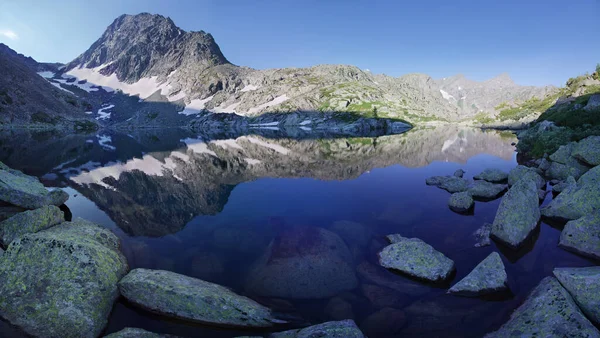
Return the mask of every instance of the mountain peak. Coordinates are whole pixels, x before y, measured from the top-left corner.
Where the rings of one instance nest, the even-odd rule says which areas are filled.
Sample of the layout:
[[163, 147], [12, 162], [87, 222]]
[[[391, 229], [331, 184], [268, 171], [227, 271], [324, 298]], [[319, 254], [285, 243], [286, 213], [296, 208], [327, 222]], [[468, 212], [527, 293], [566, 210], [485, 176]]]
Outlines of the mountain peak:
[[515, 85], [515, 83], [512, 79], [508, 73], [505, 72], [493, 78], [486, 81], [488, 83], [492, 83], [496, 85], [501, 85], [506, 86], [511, 85]]

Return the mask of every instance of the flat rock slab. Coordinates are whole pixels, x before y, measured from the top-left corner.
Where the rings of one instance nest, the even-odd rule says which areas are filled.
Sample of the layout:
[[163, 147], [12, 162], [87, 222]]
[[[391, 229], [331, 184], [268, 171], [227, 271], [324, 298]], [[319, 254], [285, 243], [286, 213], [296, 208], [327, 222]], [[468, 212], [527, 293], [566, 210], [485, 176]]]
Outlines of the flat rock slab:
[[513, 185], [519, 180], [528, 172], [534, 171], [535, 169], [521, 165], [519, 165], [514, 168], [510, 170], [508, 177], [508, 185], [511, 186]]
[[22, 174], [18, 176], [11, 172], [4, 170], [0, 170], [0, 200], [14, 205], [28, 209], [36, 209], [46, 205], [61, 205], [65, 203], [69, 195], [61, 190], [48, 191], [36, 178]]
[[489, 200], [493, 200], [499, 197], [508, 190], [508, 186], [504, 184], [496, 184], [485, 181], [476, 181], [467, 191], [472, 197], [476, 199]]
[[446, 280], [452, 273], [455, 269], [455, 265], [453, 261], [423, 241], [417, 238], [406, 238], [399, 235], [392, 235], [387, 237], [392, 243], [384, 248], [378, 255], [380, 265], [386, 268], [398, 270], [411, 276], [434, 282], [438, 282]]
[[468, 192], [459, 192], [451, 195], [451, 196], [448, 202], [449, 208], [453, 211], [460, 213], [464, 213], [470, 210], [474, 205], [474, 200]]
[[516, 182], [503, 197], [493, 222], [490, 237], [501, 242], [510, 247], [517, 248], [521, 246], [538, 224], [540, 216], [538, 190], [534, 180], [523, 179]]
[[555, 268], [553, 273], [562, 285], [570, 294], [583, 312], [596, 324], [600, 324], [600, 266], [593, 267], [573, 268]]
[[600, 209], [594, 213], [583, 217], [577, 220], [568, 221], [560, 235], [559, 247], [588, 257], [600, 260]]
[[121, 295], [137, 306], [158, 314], [199, 323], [210, 324], [225, 327], [270, 327], [277, 323], [283, 323], [273, 317], [269, 309], [246, 297], [241, 296], [222, 286], [194, 278], [163, 270], [134, 269], [118, 283]]
[[462, 192], [467, 191], [469, 187], [469, 181], [459, 177], [453, 176], [434, 176], [426, 179], [426, 184], [436, 186], [441, 189], [445, 190], [451, 193]]
[[177, 336], [161, 334], [155, 333], [138, 328], [124, 328], [124, 329], [114, 333], [104, 336], [104, 338], [177, 338]]
[[600, 333], [579, 309], [569, 294], [554, 277], [546, 277], [540, 283], [530, 294], [523, 305], [516, 309], [509, 320], [497, 331], [486, 335], [486, 337], [600, 337]]
[[0, 223], [0, 241], [2, 245], [6, 247], [15, 239], [29, 233], [35, 233], [39, 231], [47, 229], [57, 224], [64, 222], [64, 213], [57, 206], [44, 206], [38, 209], [26, 211], [15, 215], [8, 219]]
[[497, 252], [493, 252], [481, 262], [465, 277], [449, 289], [448, 293], [464, 296], [474, 297], [501, 291], [504, 291], [508, 289], [507, 284], [508, 283], [506, 271], [500, 256]]
[[578, 142], [576, 146], [575, 145], [571, 154], [573, 157], [591, 166], [596, 166], [600, 165], [600, 136], [590, 136]]
[[302, 329], [285, 331], [271, 334], [269, 338], [315, 338], [319, 337], [336, 338], [364, 338], [365, 336], [357, 326], [353, 320], [345, 320], [341, 321], [337, 321], [327, 322]]
[[476, 180], [482, 180], [487, 181], [491, 183], [499, 183], [506, 182], [508, 178], [508, 173], [505, 172], [499, 169], [493, 168], [488, 168], [483, 171], [479, 174], [472, 177]]
[[112, 232], [93, 223], [77, 218], [74, 222], [66, 222], [46, 230], [33, 234], [27, 234], [13, 241], [0, 259], [0, 315], [32, 336], [53, 337], [98, 337], [103, 330], [118, 294], [117, 282], [126, 273], [128, 268], [126, 260], [119, 250], [119, 240]]
[[600, 209], [600, 165], [592, 169], [579, 178], [576, 185], [568, 187], [557, 196], [545, 207], [541, 209], [542, 215], [549, 218], [564, 220], [575, 220], [594, 212]]

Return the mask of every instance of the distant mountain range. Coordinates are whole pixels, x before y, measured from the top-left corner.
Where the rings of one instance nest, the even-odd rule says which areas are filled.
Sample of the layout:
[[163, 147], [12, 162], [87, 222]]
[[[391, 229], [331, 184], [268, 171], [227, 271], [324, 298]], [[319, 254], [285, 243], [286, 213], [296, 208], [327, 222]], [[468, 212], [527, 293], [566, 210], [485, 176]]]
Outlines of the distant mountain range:
[[[74, 94], [82, 103], [77, 105], [79, 109], [69, 109], [69, 114], [88, 112], [83, 117], [94, 118], [101, 124], [125, 127], [177, 125], [187, 125], [212, 113], [234, 113], [241, 116], [256, 117], [274, 113], [307, 112], [327, 114], [351, 112], [359, 116], [399, 118], [412, 122], [431, 120], [461, 121], [479, 116], [494, 117], [499, 113], [495, 107], [521, 103], [534, 97], [541, 99], [558, 91], [553, 86], [541, 87], [521, 86], [514, 83], [506, 73], [484, 82], [471, 81], [460, 75], [436, 80], [424, 74], [409, 74], [397, 78], [369, 72], [350, 65], [320, 65], [308, 68], [291, 68], [260, 70], [234, 65], [228, 61], [211, 35], [204, 32], [187, 32], [177, 27], [171, 19], [158, 15], [143, 13], [136, 15], [123, 15], [117, 18], [88, 50], [66, 65], [52, 64], [37, 64], [31, 59], [22, 59], [23, 63], [30, 63], [48, 83]], [[30, 84], [48, 91], [51, 87], [36, 83]]]

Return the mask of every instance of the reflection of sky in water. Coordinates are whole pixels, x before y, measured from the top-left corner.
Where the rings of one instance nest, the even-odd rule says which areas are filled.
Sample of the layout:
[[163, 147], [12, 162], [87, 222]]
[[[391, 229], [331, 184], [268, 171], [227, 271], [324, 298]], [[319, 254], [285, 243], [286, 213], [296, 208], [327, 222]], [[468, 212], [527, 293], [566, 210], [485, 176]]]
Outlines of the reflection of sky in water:
[[[481, 336], [503, 323], [534, 286], [556, 266], [590, 265], [587, 261], [557, 248], [559, 230], [542, 223], [534, 245], [516, 253], [492, 246], [477, 249], [472, 234], [486, 222], [492, 222], [500, 200], [476, 203], [474, 216], [463, 216], [451, 212], [446, 205], [450, 194], [440, 189], [425, 185], [425, 178], [435, 175], [450, 175], [461, 167], [469, 179], [489, 166], [507, 171], [516, 165], [516, 154], [510, 144], [514, 139], [472, 130], [459, 132], [437, 129], [379, 139], [376, 147], [368, 147], [374, 140], [315, 141], [272, 140], [255, 136], [209, 141], [193, 137], [175, 137], [177, 146], [158, 150], [135, 143], [134, 137], [112, 135], [110, 151], [93, 148], [75, 158], [60, 158], [39, 173], [51, 181], [71, 185], [65, 190], [72, 196], [67, 204], [75, 217], [83, 217], [112, 229], [122, 240], [123, 250], [131, 266], [169, 270], [219, 283], [258, 300], [286, 316], [315, 323], [351, 316], [359, 325], [381, 308], [378, 304], [393, 299], [387, 306], [403, 311], [407, 323], [396, 328], [386, 316], [376, 325], [383, 330], [370, 336], [386, 335], [422, 336], [427, 335]], [[376, 266], [376, 254], [385, 243], [384, 236], [391, 233], [421, 238], [456, 262], [457, 274], [452, 283], [459, 280], [492, 251], [501, 251], [514, 297], [495, 302], [444, 295], [446, 289], [424, 286]], [[126, 326], [142, 327], [149, 330], [186, 336], [232, 337], [243, 333], [170, 322], [136, 309], [120, 300], [111, 315], [107, 332], [114, 332]], [[265, 290], [247, 285], [247, 277], [276, 264], [284, 273], [271, 275], [288, 294], [285, 298], [262, 294]], [[303, 271], [308, 263], [313, 269], [309, 274], [315, 283], [327, 283], [329, 295], [308, 300], [293, 292], [308, 292], [305, 286], [294, 284], [305, 276], [285, 277]], [[353, 289], [335, 282], [327, 273], [348, 262], [357, 281]], [[128, 230], [157, 233], [157, 228], [143, 228], [152, 219], [166, 230], [158, 237], [130, 236]], [[324, 238], [316, 228], [343, 240], [340, 249], [330, 237]], [[360, 223], [356, 226], [340, 229], [335, 223], [343, 220]], [[163, 187], [178, 195], [160, 194], [153, 190]]]

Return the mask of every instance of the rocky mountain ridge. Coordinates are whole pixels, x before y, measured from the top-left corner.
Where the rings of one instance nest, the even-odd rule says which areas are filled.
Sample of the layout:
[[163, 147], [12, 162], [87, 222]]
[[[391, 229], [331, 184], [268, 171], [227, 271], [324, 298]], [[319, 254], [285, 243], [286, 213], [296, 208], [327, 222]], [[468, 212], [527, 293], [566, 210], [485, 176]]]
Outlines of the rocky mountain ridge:
[[[233, 113], [244, 116], [255, 117], [274, 112], [352, 112], [364, 117], [385, 117], [417, 122], [432, 120], [459, 121], [482, 115], [493, 118], [499, 113], [497, 105], [517, 103], [533, 98], [542, 99], [555, 91], [554, 87], [531, 87], [515, 85], [506, 74], [484, 82], [475, 82], [460, 76], [436, 80], [425, 74], [409, 74], [396, 78], [346, 65], [322, 65], [306, 68], [293, 68], [258, 70], [231, 64], [223, 54], [212, 36], [204, 32], [186, 32], [176, 26], [170, 18], [146, 13], [135, 15], [123, 15], [117, 18], [88, 50], [61, 69], [57, 68], [49, 80], [88, 99], [94, 107], [91, 115], [106, 125], [124, 124], [134, 118], [137, 124], [151, 125], [155, 122], [140, 118], [155, 113], [170, 120], [160, 122], [181, 125], [198, 117], [213, 113]], [[139, 102], [128, 101], [125, 109], [120, 108], [125, 100], [120, 93], [139, 98]], [[109, 118], [97, 111], [111, 105]]]

